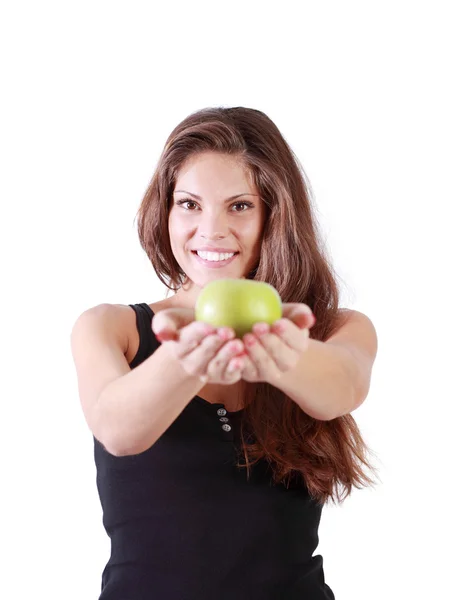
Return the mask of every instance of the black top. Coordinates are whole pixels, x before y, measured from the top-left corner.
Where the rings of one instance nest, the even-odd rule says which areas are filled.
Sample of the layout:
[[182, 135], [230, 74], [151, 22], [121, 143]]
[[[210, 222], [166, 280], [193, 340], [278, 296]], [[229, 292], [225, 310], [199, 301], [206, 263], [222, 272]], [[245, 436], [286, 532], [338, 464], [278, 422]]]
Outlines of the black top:
[[[100, 600], [334, 600], [334, 595], [324, 580], [322, 555], [313, 555], [318, 543], [318, 528], [322, 510], [299, 481], [289, 487], [271, 482], [269, 465], [265, 460], [252, 467], [249, 482], [246, 468], [238, 469], [235, 465], [240, 439], [238, 419], [242, 411], [231, 413], [221, 404], [212, 404], [196, 395], [172, 424], [150, 448], [137, 455], [116, 457], [109, 453], [94, 436], [94, 453], [97, 475], [97, 486], [103, 513], [103, 524], [111, 542], [111, 555], [103, 571]], [[141, 346], [129, 367], [136, 368], [160, 346], [151, 328], [153, 312], [146, 303], [130, 305], [135, 311]]]

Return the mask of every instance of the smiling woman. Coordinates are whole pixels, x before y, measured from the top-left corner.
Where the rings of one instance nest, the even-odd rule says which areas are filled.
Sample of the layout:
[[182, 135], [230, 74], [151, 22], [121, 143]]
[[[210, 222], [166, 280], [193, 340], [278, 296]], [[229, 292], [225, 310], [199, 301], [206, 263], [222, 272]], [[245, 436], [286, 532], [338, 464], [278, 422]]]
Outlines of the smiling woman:
[[244, 278], [258, 263], [266, 210], [265, 205], [243, 162], [239, 158], [213, 152], [203, 152], [186, 160], [179, 171], [171, 203], [168, 224], [171, 248], [177, 263], [189, 279], [176, 294], [176, 301], [182, 305], [192, 307], [200, 290], [207, 282], [219, 277], [229, 277]]
[[[312, 207], [309, 180], [276, 125], [260, 110], [239, 107], [205, 109], [189, 115], [171, 132], [137, 214], [139, 239], [160, 281], [175, 294], [163, 301], [105, 308], [85, 315], [75, 328], [73, 348], [87, 422], [108, 446], [93, 436], [98, 487], [106, 529], [111, 539], [111, 557], [103, 574], [100, 600], [152, 597], [197, 600], [308, 598], [334, 600], [334, 595], [324, 579], [322, 556], [315, 556], [322, 506], [329, 500], [343, 501], [355, 487], [374, 484], [364, 468], [374, 470], [367, 457], [368, 449], [350, 412], [365, 398], [376, 350], [374, 331], [368, 318], [339, 307], [338, 285]], [[258, 323], [240, 339], [232, 339], [236, 332], [197, 322], [194, 310], [199, 292], [208, 284], [222, 278], [254, 280], [273, 287], [280, 297], [282, 316], [270, 332], [268, 323]]]

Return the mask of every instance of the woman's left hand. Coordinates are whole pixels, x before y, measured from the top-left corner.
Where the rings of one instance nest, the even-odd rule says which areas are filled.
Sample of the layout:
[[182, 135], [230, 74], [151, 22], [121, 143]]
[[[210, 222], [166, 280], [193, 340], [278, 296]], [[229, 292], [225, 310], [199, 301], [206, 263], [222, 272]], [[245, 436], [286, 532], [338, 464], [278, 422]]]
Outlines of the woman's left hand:
[[305, 303], [282, 303], [282, 318], [277, 321], [270, 326], [266, 323], [258, 323], [253, 326], [252, 332], [244, 335], [245, 352], [232, 360], [231, 362], [244, 360], [244, 369], [242, 373], [242, 379], [248, 382], [267, 382], [275, 385], [282, 374], [294, 368], [298, 362], [300, 357], [307, 349], [309, 341], [309, 330], [315, 323], [315, 318], [310, 308]]

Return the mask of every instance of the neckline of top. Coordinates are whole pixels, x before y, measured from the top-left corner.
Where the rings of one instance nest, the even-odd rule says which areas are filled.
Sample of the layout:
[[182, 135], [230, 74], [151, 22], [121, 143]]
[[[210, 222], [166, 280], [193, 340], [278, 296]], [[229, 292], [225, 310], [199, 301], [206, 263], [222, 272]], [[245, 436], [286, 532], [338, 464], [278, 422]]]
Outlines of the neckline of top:
[[214, 410], [215, 408], [219, 409], [223, 409], [226, 410], [226, 413], [232, 416], [239, 416], [244, 413], [244, 408], [237, 411], [230, 411], [226, 408], [224, 404], [220, 403], [212, 403], [206, 400], [198, 395], [197, 395], [193, 398], [198, 400], [209, 408]]

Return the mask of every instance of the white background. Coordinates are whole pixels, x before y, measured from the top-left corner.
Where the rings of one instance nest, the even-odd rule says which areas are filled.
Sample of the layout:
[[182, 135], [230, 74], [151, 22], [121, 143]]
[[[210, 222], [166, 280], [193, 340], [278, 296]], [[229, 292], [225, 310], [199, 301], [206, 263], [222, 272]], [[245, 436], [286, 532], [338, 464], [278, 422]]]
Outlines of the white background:
[[325, 578], [339, 600], [437, 599], [459, 597], [459, 409], [459, 259], [461, 255], [458, 230], [461, 155], [460, 28], [456, 2], [363, 1], [335, 2], [101, 2], [10, 2], [0, 4], [1, 107], [0, 111], [2, 311], [1, 443], [2, 457], [1, 533], [3, 553], [0, 595], [9, 600], [40, 597], [71, 600], [97, 598], [110, 544], [104, 530], [96, 486], [92, 439], [81, 411], [70, 347], [70, 330], [81, 311], [100, 303], [154, 302], [166, 296], [137, 240], [134, 217], [169, 132], [189, 113], [206, 106], [245, 106], [263, 110], [277, 125], [302, 162], [313, 186], [318, 214], [337, 271], [343, 281], [341, 305], [367, 313], [378, 331], [379, 347], [368, 399], [354, 414], [367, 443], [378, 454], [381, 482], [376, 489], [356, 490], [344, 505], [324, 508], [317, 552], [324, 556]]

